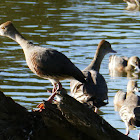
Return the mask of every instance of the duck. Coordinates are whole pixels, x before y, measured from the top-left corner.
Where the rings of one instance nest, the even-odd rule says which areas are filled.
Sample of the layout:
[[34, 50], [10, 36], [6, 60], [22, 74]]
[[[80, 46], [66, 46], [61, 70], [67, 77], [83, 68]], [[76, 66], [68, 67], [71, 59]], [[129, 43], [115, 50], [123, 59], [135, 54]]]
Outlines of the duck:
[[109, 65], [108, 65], [110, 73], [112, 73], [112, 71], [116, 71], [120, 73], [125, 73], [129, 72], [128, 73], [132, 72], [133, 74], [133, 72], [136, 73], [140, 73], [140, 61], [139, 57], [135, 56], [132, 56], [128, 58], [128, 57], [123, 56], [121, 57], [122, 56], [111, 55], [109, 58]]
[[139, 10], [140, 5], [139, 4], [139, 0], [122, 0], [127, 3], [127, 6], [126, 10], [137, 10], [135, 11]]
[[[132, 129], [136, 127], [134, 126], [140, 127], [140, 97], [137, 95], [136, 95], [134, 91], [132, 91], [126, 94], [126, 98], [121, 108], [120, 109], [119, 113], [121, 118], [124, 122], [126, 126], [126, 135], [129, 135], [130, 131], [130, 129]], [[138, 135], [139, 137], [139, 134]], [[140, 140], [140, 137], [139, 138]]]
[[11, 21], [7, 21], [7, 22], [1, 24], [0, 27], [0, 36], [4, 36], [10, 38], [18, 43], [22, 48], [25, 56], [26, 62], [31, 71], [41, 78], [50, 80], [53, 86], [53, 90], [52, 91], [53, 93], [48, 99], [49, 102], [52, 102], [53, 99], [57, 92], [57, 91], [62, 89], [62, 85], [60, 81], [60, 80], [69, 79], [75, 79], [79, 81], [84, 84], [86, 81], [84, 74], [82, 73], [80, 69], [73, 64], [68, 57], [67, 57], [62, 53], [54, 49], [48, 48], [43, 47], [35, 45], [34, 44], [23, 37], [16, 28]]
[[[109, 53], [116, 53], [116, 51], [112, 49], [111, 45], [108, 41], [104, 40], [101, 40], [100, 43], [99, 43], [93, 59], [89, 65], [82, 71], [85, 76], [87, 81], [86, 88], [85, 87], [83, 91], [83, 87], [84, 85], [80, 82], [76, 80], [71, 80], [70, 84], [70, 88], [71, 92], [70, 95], [80, 102], [89, 106], [89, 107], [93, 107], [94, 105], [94, 111], [97, 112], [99, 107], [103, 106], [107, 104], [108, 104], [108, 89], [107, 84], [104, 78], [99, 72], [101, 63], [105, 55]], [[107, 102], [103, 102], [106, 100], [107, 100]]]
[[116, 93], [114, 97], [114, 102], [113, 100], [114, 104], [115, 111], [119, 111], [121, 107], [122, 107], [124, 102], [126, 98], [127, 93], [128, 95], [133, 92], [138, 92], [139, 91], [138, 88], [137, 81], [131, 80], [129, 80], [127, 84], [127, 92], [125, 92], [121, 90], [120, 90]]

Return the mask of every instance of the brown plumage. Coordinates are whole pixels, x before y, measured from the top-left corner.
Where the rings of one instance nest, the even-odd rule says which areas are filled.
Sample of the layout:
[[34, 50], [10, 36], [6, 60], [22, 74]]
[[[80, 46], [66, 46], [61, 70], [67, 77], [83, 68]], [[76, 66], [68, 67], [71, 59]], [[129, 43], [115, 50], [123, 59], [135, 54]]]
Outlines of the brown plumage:
[[[126, 128], [126, 135], [128, 135], [130, 131], [130, 129], [134, 128], [135, 126], [140, 127], [140, 97], [135, 94], [134, 90], [129, 92], [126, 95], [126, 99], [125, 99], [123, 104], [119, 111], [119, 113], [121, 117], [121, 119], [125, 122]], [[137, 84], [135, 83], [137, 82], [133, 81], [132, 80], [133, 84]]]
[[135, 72], [140, 73], [140, 60], [137, 56], [133, 56], [129, 58], [125, 57], [120, 57], [115, 55], [111, 55], [109, 61], [109, 70], [111, 71], [115, 71], [113, 70], [120, 72]]
[[115, 94], [114, 99], [114, 103], [115, 111], [119, 111], [121, 107], [122, 107], [124, 102], [126, 98], [126, 95], [128, 95], [132, 93], [133, 92], [137, 92], [138, 90], [137, 82], [133, 80], [129, 80], [127, 86], [127, 92], [124, 92], [120, 90]]
[[127, 5], [126, 9], [128, 10], [132, 10], [133, 12], [133, 10], [138, 11], [140, 6], [139, 2], [140, 4], [140, 1], [138, 0], [122, 0], [127, 3]]
[[[83, 83], [85, 83], [86, 82], [85, 77], [81, 71], [63, 54], [62, 53], [50, 48], [45, 48], [38, 46], [35, 45], [24, 38], [17, 30], [14, 26], [11, 21], [8, 21], [0, 25], [0, 34], [1, 36], [5, 36], [10, 38], [17, 42], [22, 48], [24, 52], [26, 61], [28, 66], [32, 72], [33, 72], [40, 77], [45, 79], [49, 79], [52, 83], [53, 85], [53, 89], [54, 93], [57, 89], [62, 89], [61, 84], [59, 81], [59, 80], [70, 79], [75, 79]], [[58, 87], [55, 86], [58, 84]]]
[[[108, 90], [107, 85], [105, 80], [103, 76], [99, 73], [101, 63], [105, 55], [112, 52], [113, 53], [117, 52], [115, 51], [111, 48], [111, 44], [108, 42], [104, 40], [102, 40], [98, 45], [95, 55], [91, 63], [82, 71], [83, 73], [87, 79], [87, 84], [84, 86], [83, 85], [83, 84], [75, 80], [72, 80], [70, 84], [71, 88], [71, 95], [75, 98], [82, 103], [86, 103], [96, 107], [98, 108], [107, 104], [107, 103], [104, 102], [104, 100], [108, 100], [108, 94], [107, 96]], [[83, 90], [83, 86], [84, 88], [84, 92]]]

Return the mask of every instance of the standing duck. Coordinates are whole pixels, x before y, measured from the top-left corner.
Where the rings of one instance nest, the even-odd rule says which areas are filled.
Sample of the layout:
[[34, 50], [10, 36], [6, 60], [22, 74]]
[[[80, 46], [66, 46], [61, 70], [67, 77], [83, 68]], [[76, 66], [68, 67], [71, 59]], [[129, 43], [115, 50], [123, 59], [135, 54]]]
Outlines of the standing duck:
[[50, 98], [47, 100], [51, 102], [56, 93], [57, 90], [61, 90], [62, 88], [62, 86], [60, 82], [59, 83], [60, 80], [69, 79], [75, 79], [81, 82], [81, 83], [85, 83], [86, 82], [85, 77], [81, 71], [63, 54], [62, 53], [50, 48], [45, 48], [38, 46], [35, 45], [24, 38], [17, 30], [14, 26], [11, 21], [8, 21], [0, 25], [0, 34], [1, 36], [5, 36], [10, 38], [17, 42], [22, 48], [25, 55], [25, 57], [27, 64], [31, 71], [41, 78], [48, 79], [50, 80], [53, 86], [53, 90], [52, 91], [54, 92]]
[[112, 72], [117, 71], [119, 73], [140, 73], [140, 60], [137, 56], [133, 56], [129, 58], [127, 57], [120, 57], [115, 55], [111, 55], [109, 59], [109, 69], [110, 73], [114, 73]]
[[91, 63], [82, 71], [85, 76], [87, 79], [86, 89], [85, 87], [83, 93], [83, 84], [80, 82], [75, 80], [71, 80], [70, 86], [71, 88], [71, 95], [80, 102], [82, 103], [86, 103], [90, 105], [95, 107], [95, 112], [97, 112], [97, 108], [98, 108], [107, 104], [104, 100], [108, 100], [108, 94], [107, 96], [108, 90], [107, 85], [105, 80], [103, 76], [99, 73], [101, 63], [105, 55], [109, 53], [116, 53], [116, 51], [115, 51], [111, 48], [111, 44], [108, 42], [104, 40], [102, 40], [98, 45], [95, 55]]
[[137, 82], [133, 80], [129, 80], [127, 86], [127, 92], [126, 93], [120, 90], [115, 94], [114, 99], [114, 103], [115, 111], [119, 111], [123, 104], [126, 98], [127, 93], [129, 95], [131, 93], [138, 92], [138, 89]]
[[130, 132], [130, 129], [134, 128], [135, 126], [140, 127], [140, 97], [136, 95], [134, 91], [132, 91], [126, 94], [126, 98], [121, 108], [120, 109], [119, 113], [121, 118], [125, 123], [126, 127], [126, 134], [127, 136]]

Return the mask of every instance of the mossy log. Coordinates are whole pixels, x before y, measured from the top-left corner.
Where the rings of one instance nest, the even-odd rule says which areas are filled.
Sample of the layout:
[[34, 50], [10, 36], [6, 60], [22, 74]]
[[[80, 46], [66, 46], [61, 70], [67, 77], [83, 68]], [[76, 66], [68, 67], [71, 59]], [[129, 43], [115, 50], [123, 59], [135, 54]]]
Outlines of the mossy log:
[[84, 105], [80, 103], [73, 98], [67, 94], [65, 90], [61, 90], [58, 94], [61, 98], [60, 102], [59, 102], [52, 104], [48, 102], [44, 102], [45, 107], [46, 108], [41, 111], [42, 112], [36, 111], [29, 112], [27, 109], [13, 101], [14, 100], [10, 97], [6, 97], [3, 93], [4, 92], [0, 92], [0, 140], [119, 140], [133, 140], [127, 136], [126, 136], [114, 128], [107, 122], [101, 117], [93, 111]]

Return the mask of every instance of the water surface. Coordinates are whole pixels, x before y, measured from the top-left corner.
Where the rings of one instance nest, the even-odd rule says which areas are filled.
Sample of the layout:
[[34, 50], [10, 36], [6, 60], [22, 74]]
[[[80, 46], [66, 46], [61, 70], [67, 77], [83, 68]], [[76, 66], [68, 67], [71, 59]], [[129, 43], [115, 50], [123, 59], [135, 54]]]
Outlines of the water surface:
[[[0, 22], [3, 23], [10, 19], [23, 35], [26, 38], [34, 43], [34, 44], [55, 49], [65, 54], [78, 67], [82, 70], [91, 62], [97, 47], [97, 44], [103, 39], [105, 39], [111, 43], [113, 49], [117, 51], [118, 56], [129, 56], [135, 55], [139, 56], [140, 47], [140, 12], [125, 10], [127, 4], [120, 0], [117, 1], [113, 0], [62, 0], [48, 0], [47, 2], [35, 0], [22, 1], [18, 0], [1, 0], [0, 7]], [[0, 74], [0, 88], [6, 95], [12, 97], [16, 101], [30, 110], [33, 108], [44, 99], [47, 99], [50, 94], [45, 91], [52, 88], [50, 81], [42, 79], [38, 77], [30, 71], [26, 64], [23, 52], [20, 46], [9, 38], [0, 37], [0, 53], [1, 57], [0, 66], [1, 73]], [[121, 120], [117, 112], [114, 111], [113, 100], [115, 93], [119, 90], [126, 91], [126, 86], [129, 79], [125, 77], [111, 77], [108, 70], [109, 54], [104, 57], [101, 67], [100, 72], [105, 77], [109, 90], [109, 104], [100, 110], [105, 114], [101, 115], [113, 126], [125, 134], [125, 125]], [[70, 94], [69, 80], [65, 80], [61, 82]], [[138, 130], [133, 130], [130, 134], [131, 138], [137, 139]], [[138, 78], [138, 83], [140, 86], [140, 82]]]

